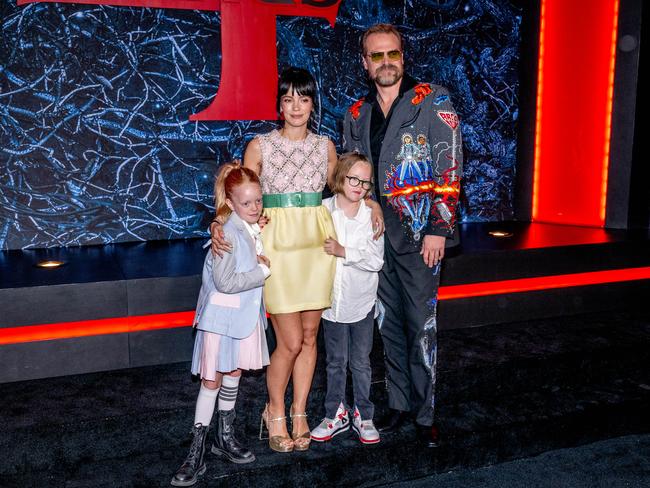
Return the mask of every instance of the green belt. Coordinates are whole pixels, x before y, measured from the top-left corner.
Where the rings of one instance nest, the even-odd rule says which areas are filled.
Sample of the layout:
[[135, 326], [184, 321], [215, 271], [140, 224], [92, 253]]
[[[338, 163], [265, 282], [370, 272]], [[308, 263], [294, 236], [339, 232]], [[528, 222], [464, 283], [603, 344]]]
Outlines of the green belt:
[[322, 197], [321, 193], [313, 192], [314, 193], [294, 192], [295, 193], [267, 194], [263, 195], [263, 204], [265, 208], [284, 207], [310, 207], [322, 205]]

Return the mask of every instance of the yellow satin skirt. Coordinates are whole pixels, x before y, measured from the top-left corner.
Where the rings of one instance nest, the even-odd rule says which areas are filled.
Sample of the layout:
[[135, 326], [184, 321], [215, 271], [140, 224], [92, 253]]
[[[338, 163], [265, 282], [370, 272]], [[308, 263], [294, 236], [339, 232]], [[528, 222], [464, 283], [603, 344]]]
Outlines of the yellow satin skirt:
[[333, 283], [336, 266], [336, 258], [325, 253], [323, 249], [324, 241], [327, 237], [336, 237], [333, 221], [328, 210], [323, 205], [310, 207], [268, 208], [263, 212], [271, 219], [262, 232], [264, 253], [271, 261], [271, 276], [266, 280], [264, 288], [264, 298], [267, 311], [272, 314], [289, 313], [308, 310], [330, 308]]

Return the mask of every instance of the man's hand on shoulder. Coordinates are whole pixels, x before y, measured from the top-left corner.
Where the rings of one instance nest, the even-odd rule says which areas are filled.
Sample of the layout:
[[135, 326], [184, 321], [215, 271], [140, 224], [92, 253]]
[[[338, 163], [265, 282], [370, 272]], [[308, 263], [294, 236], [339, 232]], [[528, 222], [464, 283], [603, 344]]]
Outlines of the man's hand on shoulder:
[[420, 253], [423, 257], [424, 263], [430, 268], [440, 263], [444, 256], [446, 238], [443, 236], [427, 235], [423, 237], [422, 247]]
[[374, 240], [378, 240], [385, 231], [385, 227], [383, 215], [383, 212], [379, 203], [371, 198], [366, 197], [365, 202], [367, 206], [371, 209], [371, 219], [373, 231], [373, 236]]

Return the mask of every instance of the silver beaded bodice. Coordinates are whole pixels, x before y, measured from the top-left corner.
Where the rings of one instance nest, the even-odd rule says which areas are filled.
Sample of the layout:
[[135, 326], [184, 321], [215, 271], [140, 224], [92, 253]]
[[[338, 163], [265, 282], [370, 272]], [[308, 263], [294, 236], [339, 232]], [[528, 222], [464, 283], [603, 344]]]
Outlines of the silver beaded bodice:
[[299, 192], [321, 192], [324, 188], [326, 181], [328, 160], [327, 155], [328, 137], [309, 133], [304, 140], [292, 141], [282, 136], [276, 129], [259, 137], [260, 146], [262, 155], [262, 164], [260, 177], [264, 194]]

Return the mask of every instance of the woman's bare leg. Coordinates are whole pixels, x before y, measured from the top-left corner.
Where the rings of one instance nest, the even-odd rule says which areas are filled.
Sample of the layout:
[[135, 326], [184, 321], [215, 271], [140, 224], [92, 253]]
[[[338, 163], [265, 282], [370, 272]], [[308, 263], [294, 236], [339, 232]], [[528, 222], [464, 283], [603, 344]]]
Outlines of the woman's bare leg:
[[[302, 327], [302, 341], [300, 353], [296, 359], [293, 368], [293, 413], [302, 413], [306, 412], [307, 399], [311, 388], [316, 362], [317, 354], [317, 350], [316, 346], [318, 330], [322, 313], [322, 310], [313, 310], [300, 312], [300, 316]], [[293, 432], [299, 434], [309, 431], [308, 423], [306, 417], [295, 417], [293, 424]]]
[[[266, 376], [269, 396], [269, 419], [285, 416], [285, 397], [288, 381], [294, 368], [294, 364], [302, 349], [303, 339], [303, 329], [300, 312], [285, 314], [272, 314], [271, 318], [277, 341], [277, 345], [271, 357]], [[270, 422], [268, 426], [270, 436], [278, 435], [287, 437], [288, 433], [285, 422]]]

